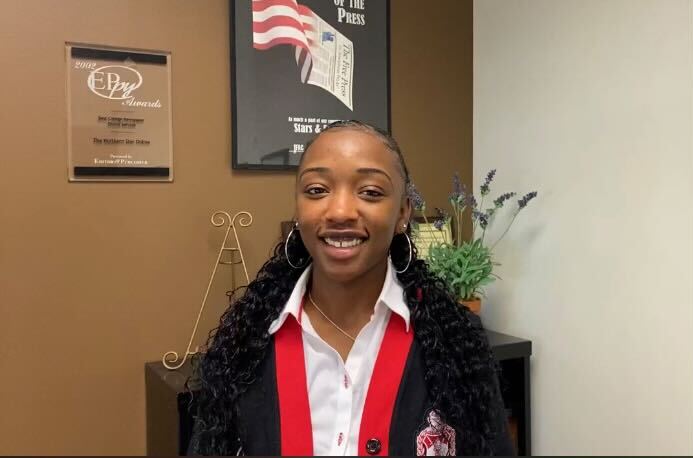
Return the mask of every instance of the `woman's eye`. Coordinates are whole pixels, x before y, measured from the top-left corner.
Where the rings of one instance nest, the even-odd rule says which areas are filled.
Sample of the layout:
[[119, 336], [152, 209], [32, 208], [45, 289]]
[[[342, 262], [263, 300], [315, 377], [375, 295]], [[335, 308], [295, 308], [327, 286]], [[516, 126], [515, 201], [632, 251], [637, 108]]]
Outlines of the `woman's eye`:
[[384, 194], [380, 191], [373, 189], [366, 189], [361, 192], [367, 197], [370, 198], [378, 198], [383, 196]]
[[325, 189], [321, 187], [311, 187], [306, 190], [305, 193], [312, 196], [318, 195], [326, 192], [326, 189]]

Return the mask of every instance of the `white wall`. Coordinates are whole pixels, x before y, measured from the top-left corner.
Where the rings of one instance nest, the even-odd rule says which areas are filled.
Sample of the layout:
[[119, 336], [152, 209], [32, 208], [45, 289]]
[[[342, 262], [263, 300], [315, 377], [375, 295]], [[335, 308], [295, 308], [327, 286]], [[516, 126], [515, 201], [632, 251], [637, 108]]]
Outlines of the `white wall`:
[[490, 168], [499, 168], [495, 190], [539, 191], [539, 197], [531, 204], [496, 251], [502, 280], [489, 289], [483, 314], [487, 327], [531, 339], [535, 347], [532, 363], [533, 453], [538, 454], [693, 454], [693, 78], [691, 1], [679, 0], [476, 0], [474, 7], [474, 179], [477, 186]]

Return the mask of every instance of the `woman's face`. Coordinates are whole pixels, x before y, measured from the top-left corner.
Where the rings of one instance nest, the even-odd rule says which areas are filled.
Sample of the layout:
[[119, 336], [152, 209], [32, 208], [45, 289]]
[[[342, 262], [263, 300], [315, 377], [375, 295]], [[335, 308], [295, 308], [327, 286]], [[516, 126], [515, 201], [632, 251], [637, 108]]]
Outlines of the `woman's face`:
[[341, 128], [321, 134], [306, 152], [298, 172], [296, 195], [296, 214], [302, 239], [313, 260], [314, 267], [336, 281], [347, 282], [368, 273], [387, 262], [387, 256], [393, 236], [403, 231], [411, 212], [409, 202], [405, 195], [404, 179], [395, 153], [389, 150], [377, 136], [357, 129]]

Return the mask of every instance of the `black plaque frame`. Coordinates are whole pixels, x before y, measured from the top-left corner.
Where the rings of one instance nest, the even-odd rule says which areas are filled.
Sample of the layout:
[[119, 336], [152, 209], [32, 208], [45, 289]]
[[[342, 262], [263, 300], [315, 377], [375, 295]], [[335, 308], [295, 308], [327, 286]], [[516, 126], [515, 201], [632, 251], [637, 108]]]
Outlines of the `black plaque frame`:
[[[300, 71], [294, 59], [294, 45], [279, 45], [267, 50], [253, 49], [252, 12], [252, 0], [229, 0], [230, 14], [232, 169], [291, 170], [296, 168], [302, 152], [292, 153], [296, 145], [304, 145], [316, 132], [297, 133], [290, 130], [294, 127], [288, 118], [317, 119], [314, 123], [303, 122], [324, 128], [323, 120], [356, 119], [373, 124], [391, 132], [390, 0], [365, 0], [365, 25], [339, 23], [336, 16], [337, 0], [298, 0], [298, 4], [307, 6], [354, 43], [353, 112], [327, 90], [300, 81]], [[350, 12], [359, 12], [350, 7], [350, 0], [344, 0], [344, 7]]]

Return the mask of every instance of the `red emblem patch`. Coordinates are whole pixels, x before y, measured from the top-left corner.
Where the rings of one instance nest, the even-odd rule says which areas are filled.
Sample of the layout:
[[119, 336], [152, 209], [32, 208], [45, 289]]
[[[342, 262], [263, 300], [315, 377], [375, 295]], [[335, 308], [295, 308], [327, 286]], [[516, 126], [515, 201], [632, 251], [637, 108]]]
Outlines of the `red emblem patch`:
[[444, 422], [439, 413], [435, 410], [430, 410], [426, 416], [426, 424], [422, 430], [418, 433], [416, 440], [417, 452], [417, 456], [456, 456], [456, 435], [455, 430]]

